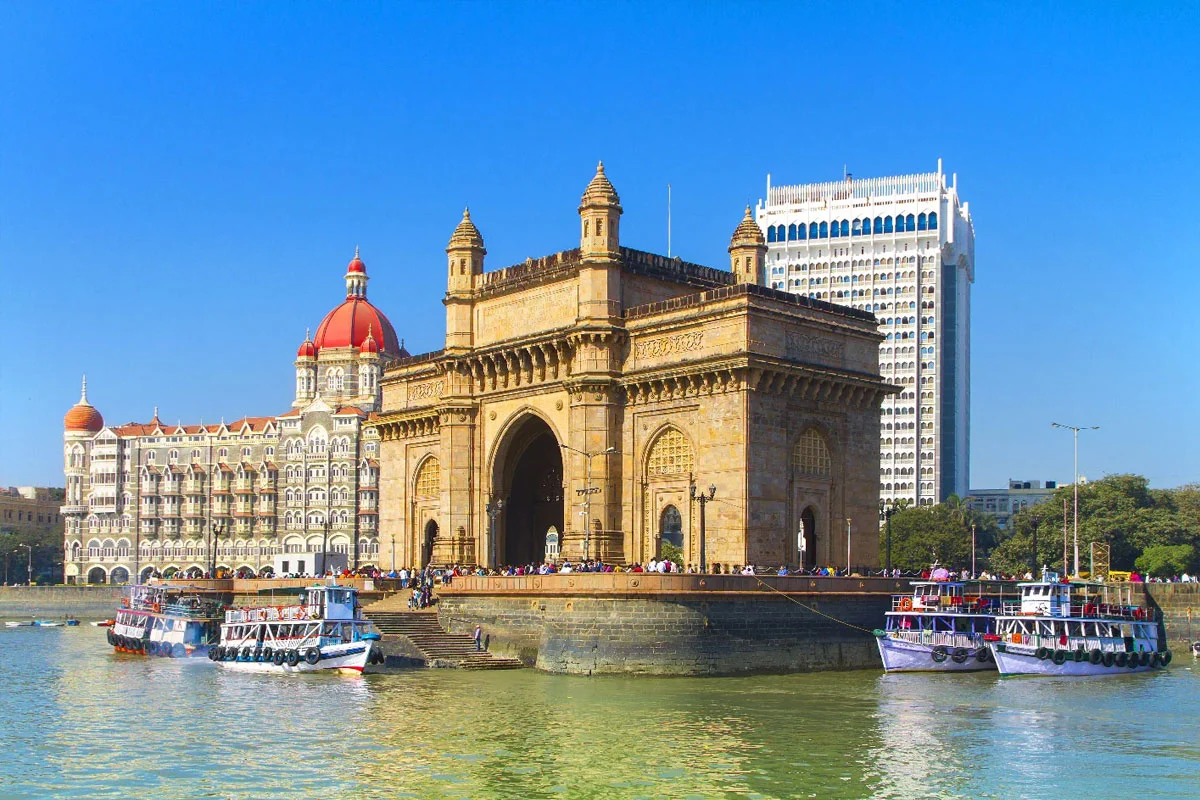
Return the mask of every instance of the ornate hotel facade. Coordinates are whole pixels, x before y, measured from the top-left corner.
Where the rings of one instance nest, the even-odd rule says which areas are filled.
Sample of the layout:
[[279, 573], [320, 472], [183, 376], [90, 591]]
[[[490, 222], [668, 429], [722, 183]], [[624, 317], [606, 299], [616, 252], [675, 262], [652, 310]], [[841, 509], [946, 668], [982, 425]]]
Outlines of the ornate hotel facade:
[[684, 562], [716, 564], [877, 564], [879, 405], [895, 389], [879, 377], [878, 350], [881, 339], [873, 314], [763, 287], [766, 241], [747, 209], [729, 244], [729, 272], [621, 246], [619, 234], [622, 206], [601, 165], [581, 199], [579, 247], [486, 273], [484, 239], [466, 212], [447, 246], [446, 347], [433, 353], [399, 359], [384, 373], [382, 412], [366, 424], [381, 437], [383, 565], [520, 564], [556, 557], [642, 563], [674, 546]]
[[968, 204], [958, 197], [956, 175], [948, 181], [940, 161], [934, 173], [787, 186], [767, 185], [767, 200], [758, 204], [756, 216], [768, 243], [766, 286], [876, 314], [882, 337], [878, 356], [880, 373], [902, 390], [882, 403], [880, 422], [879, 476], [883, 500], [932, 506], [953, 493], [965, 498], [969, 489], [970, 346], [970, 289], [975, 277], [974, 228]]
[[290, 412], [214, 424], [174, 425], [160, 421], [157, 409], [149, 422], [110, 426], [88, 401], [85, 380], [81, 399], [65, 416], [64, 580], [71, 583], [119, 583], [154, 575], [186, 574], [195, 577], [217, 569], [240, 575], [271, 573], [279, 555], [325, 552], [342, 553], [350, 565], [359, 567], [378, 564], [379, 446], [376, 432], [363, 424], [380, 408], [380, 377], [385, 366], [406, 354], [389, 320], [367, 300], [367, 270], [356, 252], [345, 273], [346, 299], [324, 317], [314, 337], [307, 336], [296, 354], [294, 399]]

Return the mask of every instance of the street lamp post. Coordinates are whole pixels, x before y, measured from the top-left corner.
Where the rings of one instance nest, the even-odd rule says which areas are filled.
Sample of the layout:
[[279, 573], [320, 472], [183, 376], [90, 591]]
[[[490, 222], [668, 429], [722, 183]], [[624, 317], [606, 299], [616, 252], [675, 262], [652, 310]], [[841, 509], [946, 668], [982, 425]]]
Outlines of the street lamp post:
[[879, 504], [880, 512], [880, 517], [885, 520], [885, 574], [890, 576], [892, 568], [891, 547], [891, 517], [898, 511], [894, 497], [887, 500], [881, 500]]
[[561, 448], [584, 456], [586, 460], [586, 469], [585, 488], [576, 490], [577, 496], [583, 496], [583, 510], [581, 514], [584, 518], [584, 562], [590, 560], [590, 538], [591, 524], [590, 509], [591, 495], [601, 492], [600, 487], [591, 487], [591, 469], [592, 459], [597, 456], [617, 453], [616, 447], [610, 447], [602, 451], [590, 452], [577, 449], [565, 444], [560, 444]]
[[976, 575], [976, 524], [971, 524], [971, 572], [972, 580]]
[[216, 577], [216, 547], [225, 527], [221, 524], [214, 523], [209, 527], [212, 535], [209, 550], [210, 556], [209, 560], [210, 562], [209, 577], [215, 579]]
[[708, 503], [714, 500], [717, 488], [714, 483], [709, 485], [707, 495], [702, 491], [698, 492], [695, 484], [691, 483], [689, 487], [689, 494], [691, 499], [700, 504], [699, 525], [699, 551], [700, 573], [707, 573], [706, 550], [706, 507]]
[[846, 575], [848, 578], [851, 574], [851, 529], [852, 521], [851, 517], [846, 519], [847, 531], [847, 568]]
[[489, 521], [488, 564], [489, 568], [495, 569], [498, 566], [496, 562], [497, 553], [496, 542], [496, 521], [498, 517], [503, 511], [504, 503], [503, 499], [497, 498], [493, 498], [489, 492], [489, 499], [485, 508]]
[[18, 547], [23, 547], [27, 549], [28, 553], [28, 564], [27, 568], [28, 572], [28, 585], [32, 587], [32, 546], [27, 544], [18, 543]]
[[1078, 526], [1078, 483], [1079, 479], [1078, 462], [1078, 435], [1081, 430], [1097, 430], [1100, 426], [1078, 426], [1066, 425], [1053, 422], [1051, 427], [1071, 430], [1073, 434], [1074, 446], [1074, 479], [1073, 484], [1074, 502], [1073, 517], [1074, 539], [1074, 574], [1078, 575], [1080, 570], [1079, 555]]

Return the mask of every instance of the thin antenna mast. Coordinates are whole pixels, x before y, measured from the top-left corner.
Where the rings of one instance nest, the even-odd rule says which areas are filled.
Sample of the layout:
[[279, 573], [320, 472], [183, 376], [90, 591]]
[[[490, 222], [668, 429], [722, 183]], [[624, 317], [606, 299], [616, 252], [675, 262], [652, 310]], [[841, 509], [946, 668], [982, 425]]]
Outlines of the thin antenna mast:
[[672, 254], [672, 234], [671, 227], [672, 223], [671, 214], [671, 184], [668, 182], [668, 232], [667, 230], [668, 236], [668, 258], [670, 258]]

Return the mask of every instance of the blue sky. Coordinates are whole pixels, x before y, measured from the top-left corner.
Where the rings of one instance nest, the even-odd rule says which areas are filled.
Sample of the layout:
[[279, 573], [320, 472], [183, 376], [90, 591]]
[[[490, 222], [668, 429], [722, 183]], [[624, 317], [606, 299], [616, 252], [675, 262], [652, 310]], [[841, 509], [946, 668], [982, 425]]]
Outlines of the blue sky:
[[726, 245], [746, 203], [762, 196], [768, 171], [776, 184], [838, 179], [845, 164], [858, 177], [933, 170], [940, 156], [971, 206], [977, 233], [977, 280], [973, 291], [972, 486], [990, 488], [1010, 478], [1071, 479], [1071, 435], [1050, 429], [1050, 420], [1103, 427], [1081, 439], [1081, 473], [1141, 472], [1159, 487], [1200, 480], [1196, 316], [1200, 108], [1200, 51], [1195, 4], [734, 4], [68, 3], [0, 3], [0, 484], [61, 484], [61, 422], [87, 372], [90, 398], [111, 423], [148, 419], [157, 404], [165, 421], [212, 421], [288, 410], [296, 345], [344, 295], [342, 273], [357, 244], [369, 268], [371, 299], [387, 313], [413, 353], [439, 348], [444, 331], [442, 250], [466, 203], [486, 239], [490, 269], [575, 245], [577, 199], [601, 157], [624, 203], [623, 243], [661, 252], [666, 250], [666, 183], [673, 184], [673, 252], [689, 260], [727, 267]]

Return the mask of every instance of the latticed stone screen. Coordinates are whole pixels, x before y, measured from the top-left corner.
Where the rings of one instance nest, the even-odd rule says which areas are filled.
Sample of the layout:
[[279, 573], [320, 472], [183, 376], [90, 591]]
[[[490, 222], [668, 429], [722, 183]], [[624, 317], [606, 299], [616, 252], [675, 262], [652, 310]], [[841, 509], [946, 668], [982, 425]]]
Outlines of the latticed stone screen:
[[429, 458], [423, 464], [418, 473], [415, 486], [415, 497], [433, 497], [440, 494], [440, 462], [435, 458]]
[[668, 475], [687, 474], [692, 472], [694, 463], [692, 450], [689, 443], [680, 431], [671, 428], [659, 436], [652, 447], [648, 461], [648, 473], [649, 477]]
[[817, 430], [809, 429], [802, 434], [793, 454], [793, 466], [798, 474], [810, 477], [827, 478], [831, 477], [831, 459], [829, 451], [823, 436]]

